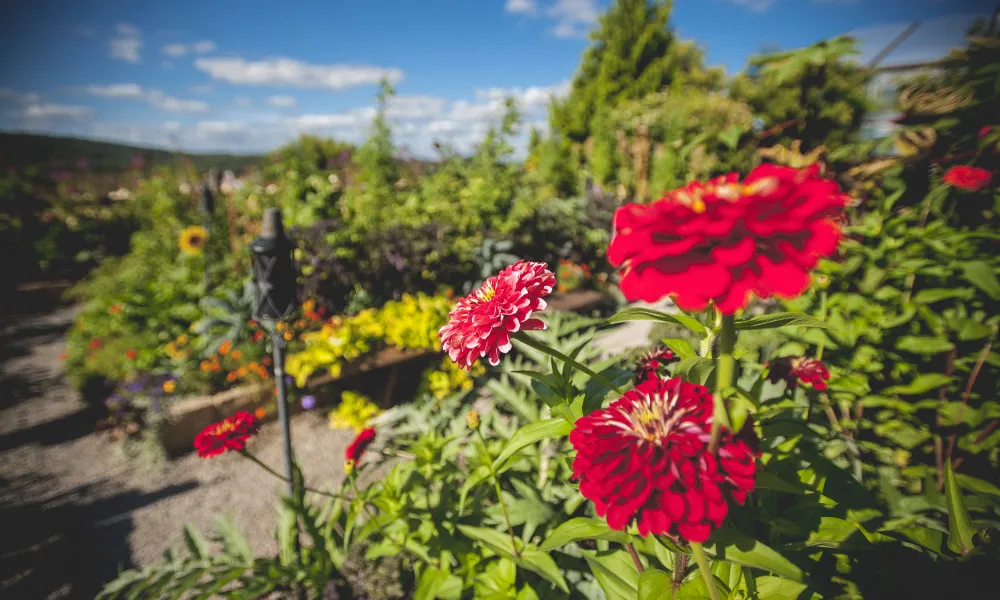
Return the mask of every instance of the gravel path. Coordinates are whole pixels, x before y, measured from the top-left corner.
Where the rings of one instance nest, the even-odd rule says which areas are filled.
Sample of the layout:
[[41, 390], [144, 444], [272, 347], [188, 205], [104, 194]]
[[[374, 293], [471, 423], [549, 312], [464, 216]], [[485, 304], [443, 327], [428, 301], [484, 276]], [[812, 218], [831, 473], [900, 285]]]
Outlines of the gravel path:
[[[256, 553], [277, 551], [272, 537], [274, 506], [283, 488], [277, 480], [234, 455], [203, 462], [192, 453], [154, 470], [126, 460], [113, 442], [94, 433], [95, 416], [76, 395], [62, 375], [59, 357], [75, 309], [61, 308], [45, 315], [18, 317], [0, 325], [0, 583], [0, 598], [7, 600], [61, 598], [90, 598], [120, 569], [155, 562], [166, 548], [178, 542], [182, 525], [188, 521], [208, 531], [215, 513], [228, 513], [242, 527]], [[293, 419], [292, 434], [296, 451], [308, 481], [317, 487], [342, 478], [342, 451], [352, 436], [351, 432], [329, 430], [321, 414], [304, 414]], [[265, 463], [280, 465], [280, 437], [276, 423], [266, 425], [250, 447]]]

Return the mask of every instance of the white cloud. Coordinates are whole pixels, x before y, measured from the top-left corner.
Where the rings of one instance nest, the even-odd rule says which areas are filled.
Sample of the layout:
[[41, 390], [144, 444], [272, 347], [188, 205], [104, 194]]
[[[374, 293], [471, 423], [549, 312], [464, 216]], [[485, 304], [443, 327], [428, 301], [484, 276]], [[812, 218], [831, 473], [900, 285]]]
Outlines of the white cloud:
[[216, 49], [216, 44], [209, 40], [202, 40], [188, 45], [177, 43], [165, 45], [161, 47], [161, 52], [166, 55], [175, 58], [183, 56], [187, 54], [205, 54], [212, 52]]
[[241, 107], [247, 107], [251, 106], [253, 102], [251, 98], [244, 96], [238, 96], [233, 99], [232, 103], [236, 106]]
[[374, 84], [386, 76], [391, 82], [398, 82], [404, 74], [398, 69], [359, 65], [320, 65], [304, 63], [293, 59], [278, 58], [252, 62], [242, 58], [200, 58], [195, 61], [195, 67], [207, 73], [214, 79], [241, 85], [281, 86], [314, 89], [342, 90], [358, 86]]
[[41, 95], [33, 92], [21, 92], [16, 90], [6, 89], [0, 89], [0, 102], [19, 104], [37, 104], [41, 102]]
[[522, 110], [548, 105], [552, 97], [562, 98], [568, 95], [571, 85], [569, 79], [551, 86], [532, 86], [525, 88], [492, 88], [476, 90], [476, 97], [494, 100], [502, 100], [512, 96]]
[[75, 105], [43, 104], [32, 104], [27, 107], [24, 112], [24, 117], [31, 119], [62, 118], [76, 118], [87, 117], [91, 115], [93, 111], [90, 107]]
[[417, 120], [438, 118], [446, 112], [447, 99], [439, 97], [416, 95], [401, 95], [392, 97], [387, 106], [387, 116], [392, 119], [407, 120]]
[[204, 95], [205, 94], [209, 94], [214, 91], [214, 87], [210, 84], [203, 84], [201, 85], [195, 85], [189, 86], [188, 90], [192, 93]]
[[140, 30], [129, 23], [122, 22], [117, 24], [115, 28], [116, 36], [108, 41], [109, 52], [109, 56], [114, 59], [132, 63], [136, 63], [140, 62], [140, 52], [143, 44], [142, 37]]
[[547, 15], [557, 21], [551, 31], [554, 36], [561, 38], [584, 37], [597, 21], [600, 11], [597, 5], [597, 0], [557, 0], [547, 11]]
[[310, 114], [297, 117], [294, 122], [297, 127], [303, 129], [355, 128], [364, 127], [375, 116], [375, 108], [368, 107], [344, 112], [328, 114]]
[[139, 84], [131, 83], [121, 83], [106, 85], [93, 85], [87, 86], [83, 89], [88, 94], [106, 98], [129, 99], [143, 100], [158, 109], [169, 112], [204, 112], [209, 110], [210, 106], [206, 101], [182, 99], [170, 96], [160, 90], [145, 90]]
[[535, 0], [507, 0], [505, 4], [505, 11], [514, 14], [523, 14], [534, 15], [537, 11]]
[[280, 108], [292, 108], [297, 106], [297, 101], [295, 97], [286, 95], [274, 95], [276, 96], [271, 96], [266, 99], [266, 103], [272, 106]]

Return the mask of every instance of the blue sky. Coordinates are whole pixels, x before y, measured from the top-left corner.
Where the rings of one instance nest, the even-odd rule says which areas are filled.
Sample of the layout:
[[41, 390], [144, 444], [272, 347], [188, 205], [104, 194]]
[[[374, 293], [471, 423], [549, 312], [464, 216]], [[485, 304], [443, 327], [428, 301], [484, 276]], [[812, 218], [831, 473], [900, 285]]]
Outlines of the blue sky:
[[[320, 2], [108, 0], [89, 2], [35, 0], [5, 5], [0, 42], [0, 128], [76, 135], [196, 151], [266, 151], [302, 132], [320, 133], [359, 142], [370, 118], [377, 79], [388, 75], [399, 92], [391, 108], [397, 140], [417, 154], [426, 154], [436, 138], [468, 149], [497, 116], [500, 97], [509, 94], [520, 100], [528, 124], [543, 126], [549, 97], [565, 93], [595, 19], [610, 0], [327, 0]], [[733, 74], [760, 48], [794, 48], [849, 31], [860, 38], [863, 56], [871, 56], [914, 20], [921, 20], [922, 28], [889, 58], [894, 62], [934, 59], [961, 42], [965, 27], [975, 15], [987, 15], [993, 7], [989, 0], [675, 0], [672, 24], [682, 39], [693, 39], [704, 48], [709, 64], [722, 64]]]

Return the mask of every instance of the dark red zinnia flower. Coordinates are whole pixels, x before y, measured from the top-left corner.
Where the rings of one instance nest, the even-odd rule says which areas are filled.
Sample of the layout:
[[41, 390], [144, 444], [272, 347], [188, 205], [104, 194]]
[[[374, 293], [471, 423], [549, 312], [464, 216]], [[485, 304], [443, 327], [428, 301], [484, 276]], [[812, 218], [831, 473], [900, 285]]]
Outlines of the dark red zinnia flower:
[[660, 367], [680, 359], [672, 350], [663, 346], [660, 346], [644, 354], [639, 360], [636, 365], [635, 371], [636, 375], [639, 379], [655, 378]]
[[714, 528], [720, 527], [728, 512], [728, 497], [742, 504], [754, 487], [756, 468], [754, 453], [745, 442], [724, 430], [717, 454], [707, 452], [713, 416], [712, 394], [709, 388], [674, 379], [645, 379], [609, 407], [578, 419], [569, 439], [577, 452], [573, 465], [574, 477], [580, 479], [580, 492], [594, 503], [598, 514], [606, 517], [609, 527], [623, 531], [634, 519], [641, 535], [657, 534], [679, 536], [691, 542], [705, 542]]
[[809, 385], [820, 391], [826, 390], [830, 374], [828, 369], [821, 361], [807, 357], [782, 357], [772, 361], [768, 364], [769, 370], [768, 378], [773, 384], [783, 380], [789, 388], [795, 387], [800, 383]]
[[992, 173], [986, 170], [980, 168], [967, 166], [953, 166], [945, 174], [941, 180], [957, 188], [969, 191], [977, 191], [989, 184], [992, 178]]
[[752, 293], [762, 298], [774, 296], [789, 298], [802, 293], [809, 284], [809, 272], [820, 258], [834, 254], [841, 236], [837, 220], [848, 198], [834, 181], [819, 178], [819, 163], [803, 169], [766, 164], [755, 168], [741, 184], [735, 172], [706, 183], [694, 182], [650, 204], [627, 204], [616, 211], [613, 224], [613, 237], [608, 250], [609, 261], [620, 269], [622, 293], [630, 300], [654, 302], [670, 294], [681, 309], [702, 310], [713, 301], [724, 314], [731, 314], [745, 306]]
[[369, 427], [360, 432], [349, 446], [345, 450], [345, 460], [355, 465], [359, 462], [368, 446], [373, 442], [376, 435], [375, 428]]
[[523, 330], [536, 330], [546, 328], [542, 321], [531, 318], [533, 312], [544, 309], [547, 304], [543, 298], [552, 292], [556, 279], [545, 263], [519, 261], [489, 279], [478, 289], [460, 300], [449, 316], [449, 322], [438, 331], [443, 347], [453, 361], [468, 371], [478, 358], [486, 357], [491, 365], [499, 364], [501, 353], [506, 353], [512, 348], [510, 334]]
[[259, 431], [259, 424], [256, 418], [250, 413], [243, 410], [224, 420], [208, 426], [197, 435], [194, 440], [194, 446], [199, 457], [208, 459], [231, 450], [243, 450], [247, 440]]

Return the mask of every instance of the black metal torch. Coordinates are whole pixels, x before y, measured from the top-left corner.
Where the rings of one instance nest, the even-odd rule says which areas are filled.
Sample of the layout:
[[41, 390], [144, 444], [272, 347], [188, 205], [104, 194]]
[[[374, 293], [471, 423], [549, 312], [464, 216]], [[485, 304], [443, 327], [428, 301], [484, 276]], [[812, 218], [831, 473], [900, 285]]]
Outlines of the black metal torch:
[[280, 210], [276, 208], [265, 209], [260, 235], [250, 245], [253, 263], [254, 293], [253, 317], [269, 331], [272, 341], [273, 367], [278, 396], [277, 400], [279, 417], [282, 429], [285, 470], [290, 492], [294, 495], [295, 490], [287, 398], [287, 388], [284, 377], [284, 362], [283, 358], [285, 343], [282, 333], [278, 329], [278, 324], [294, 311], [296, 300], [296, 276], [293, 258], [294, 242], [285, 235]]

